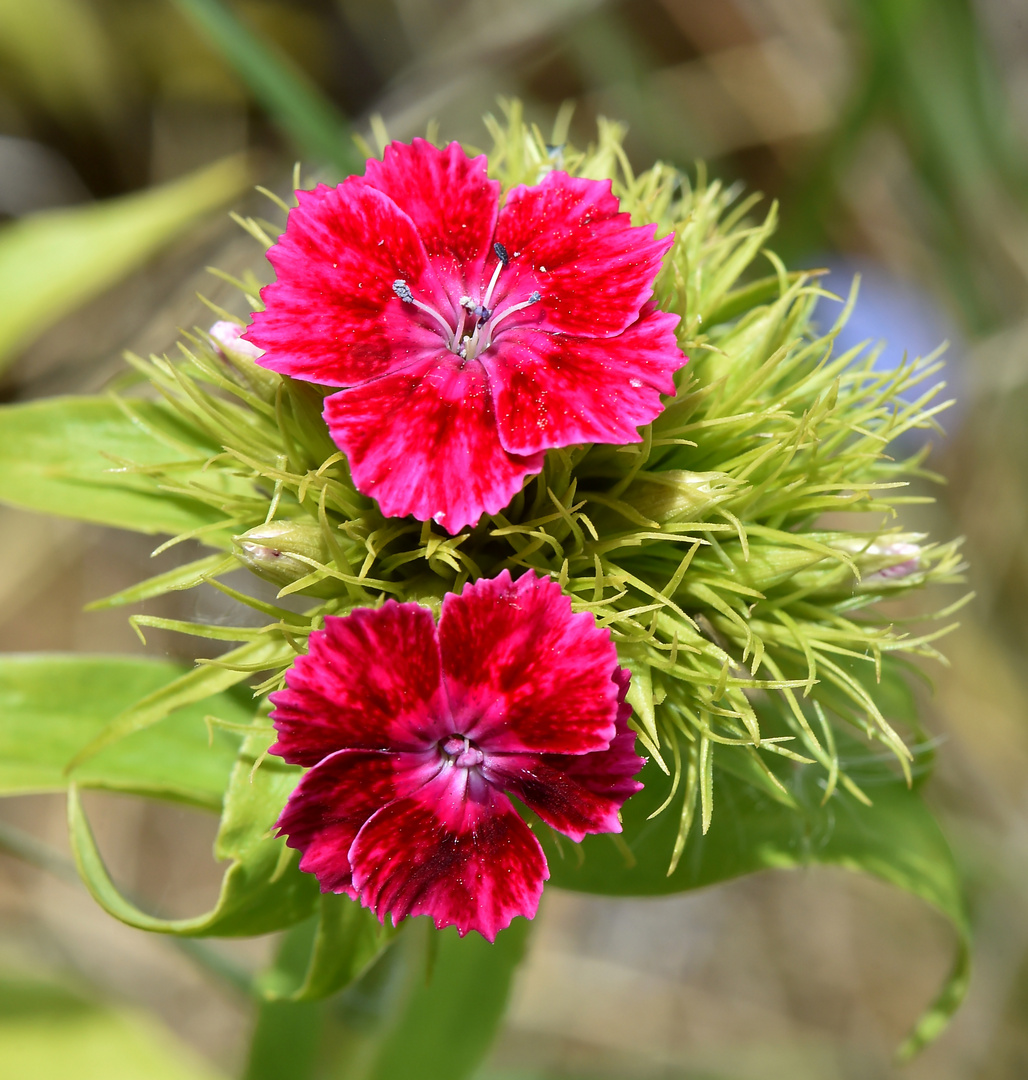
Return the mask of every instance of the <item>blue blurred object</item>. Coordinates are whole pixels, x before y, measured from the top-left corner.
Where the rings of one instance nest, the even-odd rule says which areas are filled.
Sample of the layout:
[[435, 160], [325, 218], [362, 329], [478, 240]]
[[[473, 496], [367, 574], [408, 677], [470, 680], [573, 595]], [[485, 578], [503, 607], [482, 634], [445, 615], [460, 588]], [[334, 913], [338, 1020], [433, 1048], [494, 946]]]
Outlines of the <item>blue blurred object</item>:
[[948, 433], [955, 431], [961, 421], [964, 380], [962, 367], [963, 347], [960, 332], [941, 304], [926, 290], [909, 280], [899, 278], [872, 260], [844, 258], [834, 254], [810, 264], [829, 268], [829, 274], [819, 281], [824, 288], [842, 298], [842, 303], [825, 297], [819, 301], [816, 316], [823, 329], [828, 329], [839, 316], [856, 275], [860, 275], [858, 298], [848, 321], [838, 334], [835, 352], [839, 354], [866, 342], [870, 348], [885, 343], [875, 365], [877, 370], [893, 370], [905, 357], [927, 356], [948, 341], [944, 356], [946, 369], [907, 391], [904, 396], [909, 399], [919, 397], [936, 382], [943, 381], [947, 384], [937, 400], [956, 399], [956, 403], [941, 416], [940, 421]]

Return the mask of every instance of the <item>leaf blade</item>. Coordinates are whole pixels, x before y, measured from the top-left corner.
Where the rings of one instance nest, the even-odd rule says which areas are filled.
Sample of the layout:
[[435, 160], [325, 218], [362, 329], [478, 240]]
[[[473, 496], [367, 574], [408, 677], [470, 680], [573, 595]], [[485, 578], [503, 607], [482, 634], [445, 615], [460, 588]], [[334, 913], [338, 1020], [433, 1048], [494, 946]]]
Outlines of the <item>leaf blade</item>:
[[92, 205], [48, 211], [28, 216], [0, 229], [0, 292], [6, 298], [0, 320], [0, 371], [10, 364], [18, 351], [54, 322], [115, 283], [206, 214], [238, 196], [250, 183], [249, 170], [243, 158], [235, 155], [158, 188]]

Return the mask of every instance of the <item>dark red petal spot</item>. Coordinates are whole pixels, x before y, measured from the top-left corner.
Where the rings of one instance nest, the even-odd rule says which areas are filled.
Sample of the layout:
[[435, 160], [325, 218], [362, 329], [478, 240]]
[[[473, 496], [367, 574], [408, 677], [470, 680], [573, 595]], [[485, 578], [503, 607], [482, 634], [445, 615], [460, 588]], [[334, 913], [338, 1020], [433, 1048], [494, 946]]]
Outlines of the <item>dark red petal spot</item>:
[[542, 330], [585, 336], [609, 337], [620, 333], [637, 319], [644, 304], [650, 299], [663, 257], [673, 243], [673, 236], [654, 239], [654, 226], [632, 227], [629, 214], [620, 212], [618, 200], [611, 194], [609, 181], [585, 180], [554, 170], [539, 185], [514, 187], [509, 194], [497, 222], [496, 237], [512, 255], [510, 267], [505, 271], [494, 299], [494, 311], [526, 300], [538, 289], [543, 301], [512, 319]]
[[321, 185], [309, 192], [297, 192], [299, 205], [290, 212], [285, 233], [267, 253], [277, 273], [277, 280], [260, 291], [266, 310], [255, 313], [244, 338], [265, 351], [258, 363], [273, 370], [316, 383], [342, 385], [358, 383], [411, 362], [427, 348], [438, 347], [440, 336], [429, 319], [415, 318], [393, 291], [392, 282], [403, 278], [421, 301], [452, 315], [447, 295], [436, 277], [413, 222], [388, 197], [355, 177], [334, 188]]
[[497, 219], [500, 183], [487, 177], [487, 160], [484, 154], [470, 160], [456, 141], [441, 150], [423, 139], [415, 138], [410, 145], [395, 142], [386, 147], [382, 161], [369, 160], [364, 181], [388, 195], [413, 221], [437, 273], [451, 291], [457, 294], [476, 291], [481, 287], [485, 261]]
[[430, 611], [415, 604], [400, 604], [390, 600], [378, 609], [357, 609], [345, 617], [326, 616], [325, 629], [310, 634], [308, 655], [298, 657], [286, 675], [287, 688], [270, 696], [275, 708], [272, 717], [280, 738], [270, 750], [292, 763], [310, 766], [337, 750], [353, 748], [395, 750], [422, 750], [453, 729], [445, 725], [448, 707], [440, 684], [440, 665], [435, 628]]
[[505, 570], [498, 577], [466, 585], [461, 594], [445, 596], [438, 630], [445, 685], [456, 727], [486, 752], [581, 753], [605, 749], [613, 738], [618, 707], [618, 688], [611, 678], [617, 667], [617, 655], [609, 631], [598, 628], [591, 613], [572, 614], [570, 600], [555, 582], [530, 571], [514, 582]]
[[[608, 749], [580, 755], [492, 755], [484, 772], [486, 779], [516, 796], [539, 815], [549, 825], [578, 842], [588, 833], [621, 832], [618, 813], [627, 798], [644, 786], [633, 778], [646, 762], [635, 753], [636, 734], [627, 726], [631, 708], [622, 701], [617, 722], [617, 732]], [[627, 672], [619, 671], [617, 681], [622, 697], [628, 686]]]
[[[384, 920], [388, 913], [395, 924], [409, 915], [430, 914], [438, 928], [454, 924], [462, 936], [474, 929], [490, 941], [518, 915], [534, 917], [545, 881], [549, 875], [542, 849], [529, 828], [516, 813], [507, 798], [479, 779], [457, 789], [450, 777], [440, 776], [407, 798], [388, 805], [373, 816], [360, 831], [350, 851], [354, 885], [362, 902]], [[450, 768], [453, 775], [468, 778], [468, 771]]]

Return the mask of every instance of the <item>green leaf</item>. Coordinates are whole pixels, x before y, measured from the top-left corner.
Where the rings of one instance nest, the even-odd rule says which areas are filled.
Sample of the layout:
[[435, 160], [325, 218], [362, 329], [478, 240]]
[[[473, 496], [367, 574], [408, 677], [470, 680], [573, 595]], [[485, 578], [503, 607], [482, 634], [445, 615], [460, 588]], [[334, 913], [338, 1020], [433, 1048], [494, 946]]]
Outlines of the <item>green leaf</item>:
[[[227, 690], [246, 679], [255, 671], [273, 667], [293, 657], [294, 653], [291, 647], [279, 637], [267, 635], [262, 639], [242, 646], [220, 656], [216, 661], [197, 666], [148, 694], [117, 715], [74, 756], [69, 767], [77, 770], [102, 750], [163, 720], [176, 710], [203, 700]], [[238, 670], [230, 665], [245, 665], [245, 670]]]
[[[64, 790], [70, 781], [64, 769], [81, 748], [105, 728], [112, 718], [139, 698], [171, 683], [183, 670], [173, 663], [124, 657], [40, 655], [8, 655], [0, 658], [0, 796]], [[219, 811], [238, 750], [239, 738], [217, 728], [209, 733], [203, 718], [210, 712], [231, 723], [248, 723], [253, 710], [235, 696], [224, 694], [200, 703], [191, 703], [172, 713], [161, 727], [142, 731], [96, 755], [73, 775], [79, 786], [127, 792], [181, 801]]]
[[404, 937], [407, 967], [406, 991], [379, 1040], [374, 1060], [367, 1073], [368, 1080], [458, 1080], [471, 1076], [488, 1051], [505, 1011], [514, 971], [524, 954], [530, 924], [520, 917], [491, 944], [474, 932], [461, 939], [452, 927], [437, 932], [429, 923], [421, 928], [435, 953], [426, 979], [425, 956], [413, 927]]
[[231, 157], [161, 187], [97, 204], [30, 215], [0, 229], [0, 294], [5, 298], [0, 317], [0, 370], [7, 366], [19, 350], [50, 325], [131, 272], [161, 247], [193, 225], [197, 220], [241, 193], [251, 180], [243, 157]]
[[[324, 1006], [310, 1001], [297, 1002], [282, 998], [270, 999], [265, 995], [258, 1008], [255, 1028], [250, 1041], [247, 1065], [242, 1080], [308, 1080], [318, 1074], [320, 1037], [324, 1019]], [[292, 986], [302, 980], [310, 957], [315, 931], [315, 920], [311, 919], [292, 928], [284, 935], [272, 968], [259, 979], [266, 989], [266, 976]]]
[[875, 785], [862, 776], [862, 787], [872, 797], [873, 806], [864, 806], [846, 792], [838, 791], [821, 807], [823, 774], [808, 766], [793, 772], [789, 788], [798, 806], [794, 810], [737, 777], [715, 769], [714, 793], [716, 809], [707, 835], [693, 828], [675, 873], [666, 875], [682, 809], [682, 796], [653, 821], [647, 818], [662, 802], [669, 782], [651, 762], [641, 775], [646, 787], [625, 804], [623, 845], [606, 836], [587, 837], [577, 853], [544, 834], [540, 836], [548, 857], [552, 884], [573, 890], [610, 895], [640, 896], [667, 894], [690, 890], [768, 868], [799, 867], [813, 864], [836, 865], [872, 874], [923, 899], [949, 919], [959, 936], [955, 967], [936, 1001], [918, 1022], [899, 1053], [907, 1058], [938, 1035], [965, 994], [969, 975], [969, 927], [953, 856], [939, 827], [918, 792], [908, 789], [901, 779], [878, 774]]
[[232, 772], [215, 849], [216, 858], [232, 860], [222, 882], [219, 898], [213, 910], [194, 918], [167, 920], [146, 913], [118, 890], [104, 864], [74, 785], [69, 788], [68, 807], [71, 844], [80, 875], [94, 898], [112, 916], [138, 929], [192, 937], [217, 936], [246, 936], [268, 933], [299, 923], [314, 913], [320, 893], [315, 877], [298, 871], [296, 852], [286, 848], [284, 840], [271, 835], [277, 816], [303, 771], [276, 758], [264, 756], [273, 736], [266, 732], [254, 732], [244, 744]]
[[85, 610], [91, 611], [138, 603], [170, 592], [189, 589], [232, 569], [238, 568], [240, 564], [234, 556], [217, 553], [171, 569], [105, 598], [86, 605]]
[[257, 33], [226, 4], [216, 0], [175, 0], [176, 5], [213, 47], [234, 69], [258, 102], [267, 110], [274, 121], [291, 136], [305, 152], [348, 173], [359, 171], [363, 164], [355, 152], [347, 123], [332, 103], [288, 56], [272, 42]]
[[[225, 515], [206, 504], [161, 490], [157, 483], [145, 474], [119, 469], [118, 461], [126, 460], [142, 466], [195, 459], [202, 461], [219, 448], [204, 444], [196, 432], [182, 424], [168, 407], [158, 402], [133, 401], [133, 408], [139, 419], [130, 418], [110, 397], [64, 397], [0, 407], [0, 500], [16, 507], [147, 533], [180, 533], [219, 522]], [[200, 474], [198, 468], [183, 468], [183, 481]], [[179, 447], [184, 443], [197, 449], [191, 456]], [[220, 546], [229, 546], [227, 531]], [[207, 543], [218, 543], [208, 533]]]
[[322, 999], [351, 984], [367, 971], [400, 932], [390, 924], [383, 925], [371, 911], [345, 895], [328, 893], [321, 896], [317, 924], [307, 964], [294, 970], [285, 970], [277, 965], [261, 979], [260, 990], [267, 1000], [310, 1001]]

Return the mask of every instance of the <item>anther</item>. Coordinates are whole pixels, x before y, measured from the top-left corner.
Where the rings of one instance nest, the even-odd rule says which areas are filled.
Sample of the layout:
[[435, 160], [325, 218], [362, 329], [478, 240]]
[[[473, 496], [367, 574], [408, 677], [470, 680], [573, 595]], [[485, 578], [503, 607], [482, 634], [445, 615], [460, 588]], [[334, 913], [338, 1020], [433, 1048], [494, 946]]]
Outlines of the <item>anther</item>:
[[502, 243], [496, 242], [493, 245], [493, 250], [503, 267], [507, 267], [510, 261], [510, 257], [508, 251]]
[[492, 310], [480, 303], [475, 302], [472, 298], [465, 296], [460, 299], [461, 306], [469, 312], [476, 316], [480, 322], [486, 322], [491, 316]]
[[411, 304], [431, 317], [441, 326], [445, 333], [448, 347], [453, 348], [455, 337], [453, 329], [439, 312], [415, 298], [405, 279], [395, 279], [392, 285], [393, 291], [403, 302]]

